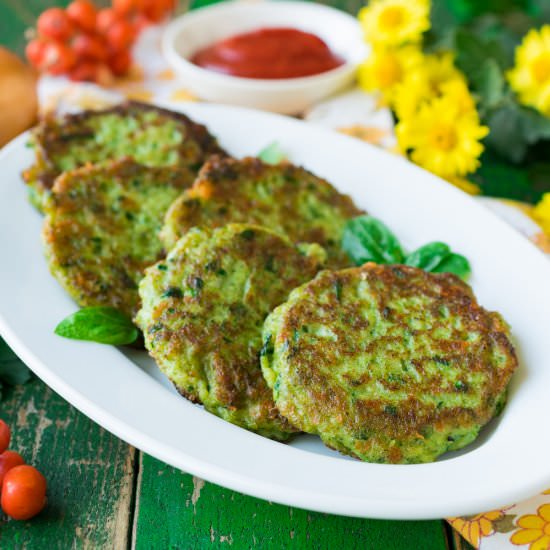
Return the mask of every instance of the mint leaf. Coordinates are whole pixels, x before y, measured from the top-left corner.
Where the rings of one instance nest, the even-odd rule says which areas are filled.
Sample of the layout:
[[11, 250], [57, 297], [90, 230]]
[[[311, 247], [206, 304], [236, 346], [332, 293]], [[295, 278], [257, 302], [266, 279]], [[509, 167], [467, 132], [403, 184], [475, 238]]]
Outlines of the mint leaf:
[[361, 265], [366, 262], [370, 261], [381, 264], [389, 264], [400, 263], [404, 260], [404, 255], [399, 242], [395, 236], [382, 222], [371, 216], [363, 215], [352, 219], [347, 222], [343, 232], [342, 243], [342, 248], [356, 265]]
[[287, 155], [281, 148], [279, 142], [273, 142], [263, 149], [262, 149], [258, 155], [258, 158], [265, 162], [265, 163], [275, 165], [287, 160]]
[[91, 341], [113, 345], [123, 345], [132, 343], [138, 338], [139, 332], [129, 317], [124, 314], [115, 308], [102, 306], [84, 308], [67, 317], [56, 326], [55, 333], [58, 335], [66, 338]]

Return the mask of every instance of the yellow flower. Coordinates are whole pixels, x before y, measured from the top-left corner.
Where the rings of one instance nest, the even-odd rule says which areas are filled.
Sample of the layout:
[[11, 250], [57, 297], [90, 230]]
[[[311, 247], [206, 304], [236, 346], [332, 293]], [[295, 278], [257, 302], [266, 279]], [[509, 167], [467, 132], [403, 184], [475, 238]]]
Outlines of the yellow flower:
[[490, 535], [494, 532], [493, 522], [501, 518], [504, 514], [504, 510], [497, 510], [463, 518], [451, 518], [448, 520], [452, 527], [458, 531], [464, 538], [477, 548], [482, 537], [486, 537]]
[[422, 55], [418, 47], [410, 45], [395, 49], [381, 48], [374, 48], [364, 63], [360, 65], [358, 72], [358, 78], [359, 84], [365, 91], [380, 91], [387, 101], [391, 101], [395, 87], [404, 80], [409, 72], [418, 64], [422, 62]]
[[476, 110], [461, 115], [458, 107], [451, 98], [444, 96], [422, 104], [417, 113], [406, 119], [402, 119], [396, 127], [396, 133], [399, 145], [403, 150], [410, 151], [410, 156], [413, 161], [428, 170], [444, 178], [452, 178], [456, 176], [463, 176], [474, 171], [479, 165], [478, 158], [484, 149], [479, 140], [488, 134], [489, 129], [481, 125]]
[[516, 545], [525, 545], [529, 544], [528, 550], [547, 550], [550, 546], [550, 504], [547, 503], [540, 506], [537, 510], [537, 514], [530, 514], [522, 516], [517, 520], [517, 526], [521, 528], [512, 534], [510, 541]]
[[429, 0], [371, 0], [368, 5], [359, 11], [358, 17], [363, 29], [367, 42], [374, 44], [381, 44], [391, 46], [401, 45], [407, 42], [420, 42], [423, 33], [429, 29], [430, 25], [429, 19], [430, 5]]
[[508, 80], [512, 88], [518, 95], [520, 102], [536, 108], [544, 114], [550, 117], [550, 25], [545, 25], [538, 31], [534, 29], [530, 30], [515, 51], [515, 65], [507, 74]]
[[423, 56], [421, 63], [416, 63], [411, 71], [407, 72], [407, 77], [397, 87], [394, 94], [393, 107], [399, 119], [411, 117], [419, 108], [425, 102], [443, 94], [449, 94], [457, 103], [462, 113], [475, 108], [475, 103], [468, 89], [465, 77], [453, 64], [453, 55], [449, 53]]
[[463, 177], [451, 177], [446, 180], [456, 187], [465, 192], [472, 195], [479, 195], [481, 192], [481, 188], [476, 184]]
[[[535, 206], [532, 212], [533, 218], [537, 221], [546, 234], [550, 235], [550, 193], [545, 193], [542, 198], [540, 202]], [[546, 494], [550, 494], [550, 491]]]

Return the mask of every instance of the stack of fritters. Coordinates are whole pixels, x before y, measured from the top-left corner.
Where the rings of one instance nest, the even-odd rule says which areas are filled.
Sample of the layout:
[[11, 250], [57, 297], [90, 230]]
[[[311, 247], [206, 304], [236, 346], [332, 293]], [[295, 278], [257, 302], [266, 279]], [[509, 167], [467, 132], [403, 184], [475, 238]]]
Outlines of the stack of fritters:
[[36, 163], [23, 174], [29, 187], [31, 201], [46, 214], [43, 235], [47, 257], [52, 273], [80, 306], [108, 305], [119, 309], [129, 315], [136, 314], [139, 302], [137, 287], [145, 268], [164, 256], [164, 250], [158, 236], [166, 211], [172, 202], [187, 188], [191, 186], [201, 166], [211, 153], [223, 153], [205, 127], [197, 124], [184, 115], [140, 103], [131, 102], [107, 109], [45, 119], [33, 132], [32, 142], [36, 153]]

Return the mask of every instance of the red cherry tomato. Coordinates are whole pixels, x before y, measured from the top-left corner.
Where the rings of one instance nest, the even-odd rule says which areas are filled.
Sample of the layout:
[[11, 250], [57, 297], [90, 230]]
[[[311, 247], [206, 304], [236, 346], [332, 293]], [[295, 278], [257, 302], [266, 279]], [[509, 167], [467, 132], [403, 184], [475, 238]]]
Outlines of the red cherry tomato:
[[44, 40], [39, 38], [30, 41], [27, 45], [25, 51], [26, 56], [29, 62], [36, 68], [40, 67], [43, 61], [44, 54], [44, 50], [47, 43], [48, 42]]
[[126, 73], [130, 67], [132, 62], [131, 56], [128, 50], [126, 50], [114, 54], [109, 60], [108, 64], [110, 68], [114, 75], [120, 76]]
[[75, 0], [69, 4], [67, 8], [67, 13], [72, 22], [81, 29], [88, 32], [92, 32], [95, 30], [96, 22], [96, 9], [93, 3], [88, 0]]
[[121, 19], [120, 15], [111, 8], [105, 8], [100, 10], [97, 14], [96, 23], [97, 31], [104, 35], [113, 24]]
[[45, 10], [38, 18], [37, 23], [37, 28], [39, 35], [56, 40], [66, 40], [71, 36], [74, 30], [74, 26], [66, 11], [60, 8], [54, 7]]
[[9, 450], [5, 450], [0, 456], [0, 490], [2, 485], [4, 477], [8, 471], [17, 466], [25, 464], [23, 457], [19, 453]]
[[98, 63], [93, 61], [83, 61], [78, 63], [69, 73], [69, 78], [74, 81], [88, 81], [92, 82], [96, 81], [97, 76], [98, 72]]
[[56, 75], [64, 74], [74, 66], [76, 59], [74, 52], [65, 44], [58, 42], [48, 42], [44, 48], [43, 60], [39, 68], [51, 74]]
[[4, 421], [0, 419], [0, 453], [3, 453], [8, 447], [10, 442], [11, 436], [11, 431], [8, 425]]
[[122, 16], [127, 16], [136, 12], [141, 11], [143, 2], [142, 0], [112, 0], [112, 6], [115, 12]]
[[167, 7], [164, 2], [156, 0], [144, 0], [144, 6], [142, 12], [150, 21], [155, 22], [159, 22], [163, 20], [166, 16], [168, 11]]
[[20, 465], [9, 470], [5, 475], [2, 486], [1, 502], [1, 506], [4, 512], [13, 519], [20, 520], [27, 520], [39, 513], [44, 507], [46, 503], [46, 491], [47, 485], [46, 480], [42, 474], [34, 467], [26, 465]]
[[144, 29], [152, 24], [152, 21], [146, 17], [146, 15], [142, 13], [137, 13], [132, 20], [132, 22], [136, 36], [140, 34]]
[[88, 59], [89, 60], [102, 61], [106, 59], [108, 55], [107, 47], [102, 40], [95, 36], [86, 34], [78, 34], [72, 42], [72, 48], [80, 63], [80, 58]]
[[108, 45], [112, 52], [119, 52], [128, 49], [133, 43], [135, 36], [134, 30], [131, 24], [124, 20], [120, 20], [114, 24], [107, 32], [105, 36]]

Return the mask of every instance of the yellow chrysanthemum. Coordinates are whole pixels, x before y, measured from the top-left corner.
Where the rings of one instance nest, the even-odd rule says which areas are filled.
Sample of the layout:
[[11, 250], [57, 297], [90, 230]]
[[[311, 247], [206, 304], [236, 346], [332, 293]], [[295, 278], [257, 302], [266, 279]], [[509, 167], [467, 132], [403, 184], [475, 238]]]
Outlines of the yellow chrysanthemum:
[[520, 45], [515, 50], [515, 65], [507, 74], [508, 80], [512, 88], [516, 92], [521, 103], [534, 107], [547, 116], [550, 116], [550, 25], [545, 25], [538, 31], [533, 29], [528, 32]]
[[359, 84], [365, 91], [380, 91], [383, 95], [386, 101], [392, 101], [394, 88], [403, 81], [414, 67], [422, 62], [422, 54], [417, 46], [410, 45], [394, 49], [382, 48], [374, 48], [364, 63], [360, 65], [358, 72], [358, 78]]
[[476, 184], [463, 177], [452, 177], [447, 179], [447, 181], [456, 187], [465, 192], [471, 195], [477, 195], [481, 194], [481, 188]]
[[430, 5], [429, 0], [371, 0], [368, 5], [359, 11], [358, 17], [363, 29], [367, 42], [374, 44], [381, 44], [387, 46], [397, 46], [409, 42], [415, 43], [420, 42], [423, 33], [429, 29], [430, 25], [429, 19]]
[[423, 56], [422, 62], [414, 64], [414, 70], [409, 71], [406, 78], [399, 84], [394, 93], [392, 106], [399, 119], [411, 117], [423, 103], [441, 95], [450, 95], [458, 105], [461, 112], [466, 112], [475, 108], [475, 103], [468, 89], [465, 77], [453, 64], [453, 55], [449, 53]]
[[535, 514], [522, 515], [517, 521], [518, 530], [513, 533], [509, 540], [515, 545], [529, 545], [528, 550], [547, 550], [550, 546], [550, 504], [542, 504], [537, 510]]
[[458, 176], [463, 176], [474, 171], [479, 165], [478, 158], [484, 149], [480, 140], [488, 134], [489, 129], [481, 125], [476, 110], [461, 115], [456, 104], [449, 97], [440, 97], [425, 103], [419, 108], [418, 112], [409, 118], [401, 120], [396, 127], [396, 133], [400, 147], [404, 150], [409, 151], [411, 159], [416, 163], [428, 170], [444, 178], [452, 178]]
[[533, 218], [537, 221], [546, 234], [550, 235], [550, 193], [545, 193], [542, 198], [540, 202], [535, 206], [532, 212]]

